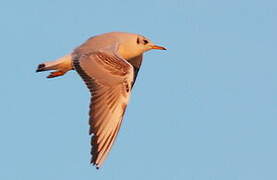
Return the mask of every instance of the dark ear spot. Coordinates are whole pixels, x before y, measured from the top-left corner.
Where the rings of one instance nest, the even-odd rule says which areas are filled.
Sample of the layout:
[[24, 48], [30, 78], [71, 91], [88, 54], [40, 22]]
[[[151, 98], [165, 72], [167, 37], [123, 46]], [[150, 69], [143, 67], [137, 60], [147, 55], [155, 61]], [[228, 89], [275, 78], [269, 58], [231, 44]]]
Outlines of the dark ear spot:
[[137, 37], [137, 41], [136, 41], [138, 45], [140, 42], [139, 37]]

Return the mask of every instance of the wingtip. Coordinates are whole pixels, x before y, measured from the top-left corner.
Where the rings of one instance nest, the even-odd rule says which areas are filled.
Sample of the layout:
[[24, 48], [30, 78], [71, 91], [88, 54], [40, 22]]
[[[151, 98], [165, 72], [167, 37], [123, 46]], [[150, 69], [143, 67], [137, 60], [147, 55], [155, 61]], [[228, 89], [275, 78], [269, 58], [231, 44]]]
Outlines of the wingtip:
[[92, 159], [90, 163], [91, 164], [94, 166], [95, 166], [95, 167], [98, 171], [100, 168], [99, 164], [96, 164]]

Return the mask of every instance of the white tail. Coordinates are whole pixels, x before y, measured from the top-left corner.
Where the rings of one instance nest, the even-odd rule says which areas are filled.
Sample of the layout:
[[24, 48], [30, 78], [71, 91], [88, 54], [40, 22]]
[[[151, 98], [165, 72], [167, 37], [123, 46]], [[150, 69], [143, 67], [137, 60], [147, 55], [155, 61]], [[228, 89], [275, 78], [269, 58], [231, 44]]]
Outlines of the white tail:
[[70, 54], [65, 56], [64, 56], [56, 60], [52, 61], [45, 62], [41, 64], [38, 65], [36, 72], [46, 71], [51, 70], [56, 70], [56, 71], [51, 73], [48, 77], [49, 78], [51, 78], [63, 75], [68, 71], [73, 69], [72, 60], [72, 55]]

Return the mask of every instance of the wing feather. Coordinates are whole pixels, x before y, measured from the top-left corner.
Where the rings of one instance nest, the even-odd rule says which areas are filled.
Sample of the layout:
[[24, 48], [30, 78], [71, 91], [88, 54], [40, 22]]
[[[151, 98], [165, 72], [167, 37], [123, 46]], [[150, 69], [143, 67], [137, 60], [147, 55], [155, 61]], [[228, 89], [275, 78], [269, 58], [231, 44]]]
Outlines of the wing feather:
[[85, 82], [91, 93], [91, 101], [89, 115], [90, 135], [92, 135], [91, 142], [92, 149], [91, 150], [91, 163], [98, 168], [100, 167], [107, 156], [115, 140], [121, 125], [123, 116], [130, 97], [130, 91], [134, 78], [134, 71], [132, 66], [125, 60], [114, 54], [103, 52], [95, 52], [89, 54], [77, 56], [74, 59], [74, 66], [76, 70]]
[[143, 60], [143, 55], [140, 55], [138, 56], [128, 60], [129, 63], [133, 66], [134, 72], [134, 79], [132, 84], [132, 88], [135, 82], [139, 71]]

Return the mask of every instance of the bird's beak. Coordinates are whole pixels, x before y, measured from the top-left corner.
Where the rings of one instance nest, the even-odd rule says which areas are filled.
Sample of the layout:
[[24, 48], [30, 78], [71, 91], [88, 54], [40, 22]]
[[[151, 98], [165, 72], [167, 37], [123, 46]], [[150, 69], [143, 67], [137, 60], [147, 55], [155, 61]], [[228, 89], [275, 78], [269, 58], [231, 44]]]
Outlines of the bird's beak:
[[155, 45], [153, 45], [151, 49], [164, 50], [166, 50], [166, 48], [161, 46]]

